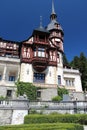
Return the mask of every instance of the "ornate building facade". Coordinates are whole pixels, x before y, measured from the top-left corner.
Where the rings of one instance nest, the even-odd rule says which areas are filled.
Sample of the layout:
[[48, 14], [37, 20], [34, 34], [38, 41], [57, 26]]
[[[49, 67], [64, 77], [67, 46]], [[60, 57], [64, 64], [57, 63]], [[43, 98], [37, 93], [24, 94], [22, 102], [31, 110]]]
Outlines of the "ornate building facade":
[[64, 34], [63, 30], [61, 26], [58, 22], [57, 19], [57, 15], [54, 8], [54, 4], [52, 1], [52, 12], [50, 16], [50, 22], [47, 26], [46, 28], [42, 27], [42, 24], [40, 24], [40, 28], [34, 29], [32, 34], [27, 40], [20, 42], [9, 41], [1, 39], [0, 40], [0, 96], [5, 96], [13, 98], [13, 99], [16, 98], [16, 91], [15, 80], [16, 82], [19, 77], [20, 81], [32, 83], [38, 87], [42, 87], [41, 88], [37, 93], [39, 99], [42, 100], [51, 100], [52, 98], [53, 97], [57, 95], [57, 87], [64, 87], [70, 91], [71, 93], [74, 92], [82, 92], [82, 88], [79, 69], [77, 70], [70, 68], [64, 67], [63, 62], [63, 57], [64, 49], [63, 51]]

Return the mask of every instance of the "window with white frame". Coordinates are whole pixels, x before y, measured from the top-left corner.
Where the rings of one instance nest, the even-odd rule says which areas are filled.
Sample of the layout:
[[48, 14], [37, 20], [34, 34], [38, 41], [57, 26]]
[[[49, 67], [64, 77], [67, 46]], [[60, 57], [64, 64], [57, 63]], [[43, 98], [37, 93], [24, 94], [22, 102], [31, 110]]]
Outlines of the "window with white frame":
[[33, 82], [36, 82], [39, 83], [37, 82], [41, 83], [45, 83], [45, 74], [43, 73], [34, 73]]
[[73, 88], [74, 84], [74, 79], [70, 79], [66, 78], [65, 81], [65, 85], [68, 86], [72, 86]]
[[38, 48], [38, 57], [45, 57], [45, 49], [43, 48]]
[[15, 81], [15, 76], [13, 75], [9, 75], [9, 81]]
[[61, 85], [61, 77], [62, 76], [58, 75], [58, 85]]
[[9, 72], [8, 79], [8, 81], [12, 81], [12, 82], [16, 80], [16, 73], [14, 72]]

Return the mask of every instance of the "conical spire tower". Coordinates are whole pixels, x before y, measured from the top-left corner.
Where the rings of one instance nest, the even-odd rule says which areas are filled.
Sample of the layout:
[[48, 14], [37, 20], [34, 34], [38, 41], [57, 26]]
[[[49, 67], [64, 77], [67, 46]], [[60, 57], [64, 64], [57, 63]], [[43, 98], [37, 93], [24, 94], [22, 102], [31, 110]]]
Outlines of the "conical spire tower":
[[57, 18], [57, 16], [55, 12], [54, 4], [54, 0], [52, 0], [52, 12], [50, 16], [50, 19], [53, 20]]

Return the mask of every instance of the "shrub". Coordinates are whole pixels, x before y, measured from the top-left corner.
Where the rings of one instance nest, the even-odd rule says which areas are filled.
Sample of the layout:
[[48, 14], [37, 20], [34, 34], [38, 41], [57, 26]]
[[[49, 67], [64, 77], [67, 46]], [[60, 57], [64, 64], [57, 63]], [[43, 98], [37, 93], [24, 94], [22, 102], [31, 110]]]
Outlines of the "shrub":
[[87, 125], [87, 115], [83, 114], [82, 115], [80, 114], [76, 114], [72, 115], [68, 114], [55, 114], [51, 115], [53, 114], [47, 115], [43, 115], [35, 114], [33, 115], [29, 115], [25, 116], [24, 122], [25, 124], [38, 123], [55, 123], [59, 122], [64, 123], [78, 123]]
[[6, 126], [0, 126], [0, 130], [83, 130], [83, 126], [77, 124], [73, 124], [61, 123], [44, 123], [40, 124], [34, 124], [24, 125], [20, 125]]
[[58, 101], [58, 102], [62, 100], [63, 99], [59, 96], [56, 96], [52, 98], [52, 101]]
[[59, 88], [58, 86], [58, 94], [63, 100], [63, 94], [68, 94], [69, 93], [67, 89], [63, 88]]
[[7, 97], [0, 96], [0, 100], [5, 100], [6, 98]]

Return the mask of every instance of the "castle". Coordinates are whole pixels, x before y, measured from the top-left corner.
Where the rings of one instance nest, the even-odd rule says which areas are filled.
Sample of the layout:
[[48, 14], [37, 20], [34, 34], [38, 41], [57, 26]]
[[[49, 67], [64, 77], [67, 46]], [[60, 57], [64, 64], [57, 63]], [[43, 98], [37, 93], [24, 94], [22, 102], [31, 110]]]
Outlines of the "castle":
[[0, 39], [0, 96], [8, 97], [14, 99], [16, 98], [16, 88], [17, 90], [15, 83], [18, 79], [19, 77], [20, 81], [33, 83], [36, 87], [40, 87], [43, 89], [38, 90], [37, 95], [39, 100], [46, 100], [44, 101], [50, 100], [57, 95], [57, 87], [64, 88], [68, 89], [71, 94], [74, 92], [78, 93], [82, 93], [81, 76], [80, 71], [72, 68], [68, 68], [67, 66], [63, 65], [63, 55], [64, 51], [63, 47], [64, 37], [64, 32], [61, 26], [57, 20], [57, 15], [55, 11], [54, 4], [54, 2], [52, 2], [52, 12], [50, 16], [50, 22], [45, 29], [44, 27], [43, 27], [41, 22], [39, 27], [33, 30], [33, 32], [31, 36], [26, 40], [21, 42], [17, 42], [5, 40], [1, 38]]

